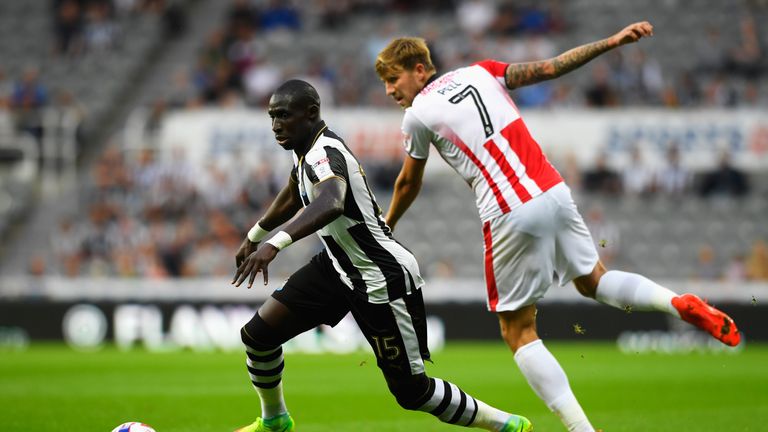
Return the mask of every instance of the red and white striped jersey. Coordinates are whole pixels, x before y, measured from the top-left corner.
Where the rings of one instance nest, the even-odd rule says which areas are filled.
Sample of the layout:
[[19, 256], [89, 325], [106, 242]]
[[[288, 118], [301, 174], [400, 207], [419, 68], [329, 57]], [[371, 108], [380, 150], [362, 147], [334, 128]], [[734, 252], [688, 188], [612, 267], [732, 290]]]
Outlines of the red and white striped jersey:
[[434, 145], [444, 160], [458, 172], [474, 191], [480, 218], [485, 221], [510, 211], [562, 181], [562, 177], [549, 162], [536, 141], [532, 138], [504, 84], [504, 76], [507, 64], [491, 60], [486, 60], [447, 73], [430, 82], [416, 97], [405, 113], [402, 126], [407, 153], [415, 159], [428, 158], [430, 142]]

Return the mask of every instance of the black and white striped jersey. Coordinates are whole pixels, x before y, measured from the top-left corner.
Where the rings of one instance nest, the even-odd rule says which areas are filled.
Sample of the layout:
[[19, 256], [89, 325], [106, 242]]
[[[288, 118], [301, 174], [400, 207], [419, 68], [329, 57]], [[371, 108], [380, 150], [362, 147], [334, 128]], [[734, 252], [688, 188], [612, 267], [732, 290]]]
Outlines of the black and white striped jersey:
[[389, 228], [381, 216], [381, 211], [368, 185], [363, 168], [341, 138], [322, 125], [308, 153], [299, 159], [293, 152], [294, 166], [292, 175], [298, 184], [299, 191], [304, 207], [308, 206], [314, 199], [314, 188], [319, 183], [335, 177], [344, 180], [347, 185], [344, 213], [334, 221], [317, 231], [330, 256], [332, 263], [345, 285], [363, 296], [371, 303], [386, 303], [422, 287], [424, 283], [414, 256], [394, 239]]

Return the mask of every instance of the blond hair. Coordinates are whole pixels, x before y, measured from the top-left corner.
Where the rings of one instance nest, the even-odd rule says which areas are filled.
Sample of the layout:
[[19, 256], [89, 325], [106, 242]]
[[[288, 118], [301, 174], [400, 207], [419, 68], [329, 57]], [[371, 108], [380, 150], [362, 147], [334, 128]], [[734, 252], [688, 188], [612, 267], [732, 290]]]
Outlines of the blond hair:
[[427, 72], [437, 72], [432, 62], [429, 49], [424, 39], [417, 37], [401, 37], [393, 40], [381, 51], [377, 57], [375, 64], [375, 68], [378, 75], [382, 80], [386, 80], [390, 75], [395, 75], [404, 70], [412, 71], [418, 64], [423, 64]]

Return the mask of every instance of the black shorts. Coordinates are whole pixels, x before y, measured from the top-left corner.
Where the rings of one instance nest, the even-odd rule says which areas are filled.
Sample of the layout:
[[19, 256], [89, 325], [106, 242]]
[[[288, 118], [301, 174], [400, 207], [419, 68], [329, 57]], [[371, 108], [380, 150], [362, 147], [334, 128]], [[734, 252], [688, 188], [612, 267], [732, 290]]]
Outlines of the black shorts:
[[312, 258], [310, 262], [292, 275], [283, 286], [273, 293], [272, 297], [283, 304], [305, 323], [308, 328], [323, 324], [335, 326], [347, 313], [351, 313], [377, 357], [377, 363], [384, 373], [391, 376], [414, 375], [425, 372], [423, 360], [428, 360], [430, 355], [427, 345], [426, 315], [421, 290], [396, 300], [381, 304], [371, 303], [345, 285], [334, 268], [325, 250]]

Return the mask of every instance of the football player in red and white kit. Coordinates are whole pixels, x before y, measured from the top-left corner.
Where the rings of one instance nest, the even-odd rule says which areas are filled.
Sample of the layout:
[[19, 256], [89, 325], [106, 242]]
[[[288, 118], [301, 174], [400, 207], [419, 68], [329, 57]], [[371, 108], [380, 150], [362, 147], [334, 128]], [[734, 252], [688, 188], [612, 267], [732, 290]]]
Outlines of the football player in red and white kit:
[[548, 60], [516, 64], [485, 60], [438, 76], [423, 38], [407, 37], [394, 39], [378, 55], [375, 67], [388, 95], [405, 109], [402, 127], [407, 155], [396, 183], [386, 221], [392, 229], [420, 192], [426, 162], [431, 144], [473, 190], [482, 224], [485, 244], [485, 275], [488, 309], [498, 315], [503, 338], [514, 353], [514, 359], [534, 391], [571, 431], [594, 431], [573, 393], [563, 369], [538, 337], [536, 329], [536, 302], [546, 294], [556, 272], [561, 285], [572, 281], [581, 294], [614, 307], [662, 311], [696, 325], [729, 346], [737, 345], [741, 337], [732, 319], [691, 294], [679, 295], [638, 274], [606, 269], [600, 261], [590, 234], [572, 199], [570, 190], [529, 132], [508, 90], [558, 77], [581, 66], [604, 52], [652, 35], [653, 27], [646, 21], [630, 25], [608, 38], [580, 46]]

